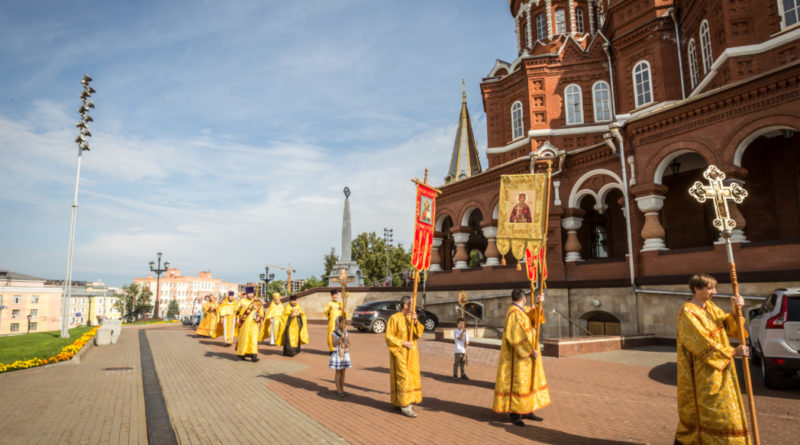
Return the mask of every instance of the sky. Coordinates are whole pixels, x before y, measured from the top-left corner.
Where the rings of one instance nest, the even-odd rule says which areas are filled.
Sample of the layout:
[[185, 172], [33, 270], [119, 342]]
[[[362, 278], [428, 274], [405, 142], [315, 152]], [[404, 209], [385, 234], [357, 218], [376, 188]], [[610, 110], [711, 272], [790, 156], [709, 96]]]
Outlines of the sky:
[[93, 102], [90, 148], [82, 157], [72, 278], [120, 286], [149, 274], [148, 264], [158, 253], [187, 276], [206, 270], [225, 281], [241, 283], [256, 280], [266, 264], [293, 265], [297, 279], [323, 274], [323, 257], [333, 246], [339, 255], [345, 185], [351, 189], [352, 235], [392, 228], [395, 242], [408, 247], [413, 233], [414, 187], [411, 178], [422, 178], [427, 167], [434, 185], [443, 184], [455, 136], [464, 78], [468, 105], [483, 165], [486, 169], [486, 126], [479, 85], [498, 59], [512, 61], [516, 56], [513, 22], [506, 0], [470, 0], [136, 1], [6, 1], [0, 14], [0, 268], [55, 280], [66, 278], [70, 220], [78, 159], [75, 142], [82, 74], [92, 76]]

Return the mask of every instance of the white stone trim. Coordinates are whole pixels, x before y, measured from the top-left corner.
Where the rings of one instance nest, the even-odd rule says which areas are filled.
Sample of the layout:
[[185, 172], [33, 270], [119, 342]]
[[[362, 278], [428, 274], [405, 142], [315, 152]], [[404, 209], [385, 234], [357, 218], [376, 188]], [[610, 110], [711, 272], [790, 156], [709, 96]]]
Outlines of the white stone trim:
[[523, 146], [529, 143], [530, 139], [530, 136], [528, 136], [513, 142], [503, 147], [490, 147], [486, 149], [487, 154], [494, 154], [503, 153]]
[[725, 62], [730, 58], [755, 55], [766, 52], [793, 41], [800, 39], [800, 27], [797, 28], [761, 43], [757, 44], [726, 48], [723, 52], [714, 62], [709, 73], [700, 82], [689, 95], [689, 97], [695, 96], [701, 92], [711, 81], [716, 75]]
[[[692, 150], [684, 149], [686, 150], [678, 150], [670, 153], [661, 160], [655, 170], [654, 175], [653, 182], [656, 184], [662, 184], [663, 176], [670, 163], [675, 159], [685, 154], [691, 153], [700, 154]], [[705, 161], [708, 163], [708, 160]]]
[[753, 141], [759, 137], [774, 131], [788, 129], [798, 131], [798, 129], [787, 126], [780, 125], [778, 126], [769, 126], [758, 129], [746, 137], [738, 146], [735, 152], [733, 162], [735, 166], [741, 167], [741, 163], [743, 155], [746, 150]]
[[588, 172], [581, 176], [575, 183], [570, 193], [568, 201], [568, 207], [573, 208], [577, 208], [576, 200], [576, 196], [584, 182], [589, 178], [596, 175], [607, 175], [611, 177], [622, 187], [622, 179], [615, 173], [606, 169], [596, 169]]
[[607, 124], [605, 125], [592, 125], [578, 126], [565, 128], [528, 130], [528, 136], [532, 138], [552, 136], [573, 135], [581, 134], [585, 133], [608, 132], [609, 128]]
[[471, 206], [462, 214], [461, 223], [461, 227], [468, 227], [469, 223], [469, 218], [474, 211], [480, 209], [476, 206]]

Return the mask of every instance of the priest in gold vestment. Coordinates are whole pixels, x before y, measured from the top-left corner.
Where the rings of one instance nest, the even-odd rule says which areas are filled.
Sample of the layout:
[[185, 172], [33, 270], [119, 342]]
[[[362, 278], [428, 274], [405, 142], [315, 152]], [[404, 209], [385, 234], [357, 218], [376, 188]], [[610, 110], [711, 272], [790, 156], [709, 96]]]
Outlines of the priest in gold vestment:
[[204, 302], [202, 308], [204, 315], [196, 331], [196, 335], [207, 337], [216, 338], [217, 334], [217, 323], [218, 319], [217, 310], [217, 304], [213, 296], [207, 294], [204, 298]]
[[278, 345], [283, 347], [283, 355], [291, 357], [301, 352], [301, 345], [309, 342], [307, 323], [306, 316], [304, 312], [297, 302], [296, 295], [291, 295], [289, 304], [285, 306], [281, 321], [281, 327], [278, 336]]
[[[677, 391], [679, 420], [675, 436], [675, 442], [681, 444], [750, 444], [745, 411], [733, 358], [750, 355], [747, 345], [740, 345], [735, 348], [730, 345], [728, 337], [735, 336], [738, 328], [736, 318], [722, 310], [711, 301], [716, 289], [716, 280], [707, 274], [697, 274], [690, 279], [689, 286], [695, 295], [680, 308], [677, 323]], [[741, 306], [745, 303], [741, 296], [734, 296], [731, 304]]]
[[235, 312], [237, 304], [234, 298], [234, 292], [229, 290], [227, 297], [220, 303], [218, 307], [219, 321], [217, 327], [217, 336], [223, 336], [226, 346], [230, 346], [233, 342], [233, 340], [238, 334], [236, 327], [236, 316]]
[[[534, 311], [525, 306], [526, 298], [524, 291], [515, 288], [512, 292], [512, 304], [507, 313], [506, 317], [496, 378], [493, 406], [494, 411], [500, 413], [509, 413], [513, 425], [524, 426], [523, 418], [532, 420], [541, 421], [541, 417], [535, 415], [532, 411], [548, 406], [551, 402], [539, 346], [532, 321]], [[539, 305], [543, 303], [544, 297], [539, 295]], [[539, 322], [544, 323], [543, 312]]]
[[240, 324], [237, 347], [237, 355], [242, 360], [249, 356], [254, 363], [259, 360], [257, 356], [258, 352], [258, 338], [263, 317], [263, 307], [260, 299], [253, 297], [253, 288], [248, 287], [246, 293], [246, 297], [240, 301], [237, 315]]
[[332, 342], [332, 334], [334, 330], [336, 330], [336, 319], [343, 314], [343, 306], [341, 302], [339, 302], [339, 290], [335, 289], [330, 291], [331, 296], [331, 300], [324, 308], [323, 312], [328, 321], [327, 340], [327, 344], [330, 352], [334, 352], [335, 348]]
[[259, 342], [269, 337], [270, 341], [270, 345], [275, 345], [277, 336], [281, 325], [281, 318], [283, 314], [284, 308], [283, 304], [281, 302], [281, 297], [280, 293], [276, 292], [272, 294], [272, 300], [269, 305], [265, 308], [265, 314], [261, 332], [259, 336]]
[[388, 320], [385, 336], [390, 354], [390, 380], [391, 402], [394, 407], [401, 409], [402, 414], [411, 417], [416, 417], [412, 404], [419, 404], [422, 400], [420, 377], [419, 358], [417, 339], [421, 338], [425, 328], [417, 320], [417, 315], [411, 307], [411, 298], [405, 295], [401, 300], [402, 311], [394, 314]]

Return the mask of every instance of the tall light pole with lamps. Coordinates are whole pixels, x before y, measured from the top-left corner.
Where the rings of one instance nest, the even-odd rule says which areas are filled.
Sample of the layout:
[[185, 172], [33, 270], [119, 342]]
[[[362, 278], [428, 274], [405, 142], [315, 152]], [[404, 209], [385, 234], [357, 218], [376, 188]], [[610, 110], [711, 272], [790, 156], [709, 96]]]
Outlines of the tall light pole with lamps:
[[389, 270], [389, 249], [392, 245], [393, 241], [393, 228], [384, 228], [384, 239], [386, 251], [386, 286], [390, 285], [392, 280]]
[[270, 281], [274, 280], [275, 273], [269, 274], [269, 267], [265, 267], [265, 273], [262, 273], [259, 275], [260, 279], [264, 284], [264, 290], [263, 294], [266, 296], [266, 300], [269, 304], [271, 298], [267, 295], [268, 291], [268, 285]]
[[83, 151], [89, 151], [90, 149], [87, 138], [92, 136], [87, 123], [94, 121], [88, 111], [96, 106], [90, 98], [92, 93], [96, 92], [90, 85], [92, 78], [85, 74], [80, 81], [83, 86], [83, 90], [79, 96], [82, 100], [82, 104], [78, 110], [81, 116], [81, 121], [75, 125], [79, 130], [79, 134], [75, 140], [78, 147], [78, 158], [75, 187], [71, 215], [70, 233], [68, 255], [67, 270], [65, 284], [65, 290], [62, 295], [61, 328], [60, 338], [69, 338], [68, 325], [68, 304], [71, 298], [72, 270], [76, 216], [78, 204], [78, 196], [80, 172], [82, 156]]
[[156, 296], [154, 306], [153, 318], [160, 318], [159, 308], [160, 296], [160, 275], [164, 272], [169, 269], [169, 262], [164, 261], [163, 268], [161, 262], [162, 257], [162, 252], [157, 252], [157, 267], [156, 262], [152, 261], [149, 262], [150, 270], [151, 271], [157, 274], [157, 283]]

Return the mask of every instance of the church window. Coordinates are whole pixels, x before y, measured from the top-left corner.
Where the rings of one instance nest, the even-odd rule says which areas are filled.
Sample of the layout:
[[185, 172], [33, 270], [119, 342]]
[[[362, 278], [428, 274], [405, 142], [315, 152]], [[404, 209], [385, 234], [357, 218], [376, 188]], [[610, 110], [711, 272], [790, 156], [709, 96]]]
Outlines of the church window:
[[594, 113], [596, 122], [611, 121], [610, 98], [610, 89], [608, 84], [604, 81], [597, 81], [593, 87], [593, 97]]
[[646, 61], [641, 61], [635, 65], [633, 72], [634, 82], [634, 88], [635, 106], [638, 107], [645, 105], [653, 101], [652, 93], [650, 67], [649, 63]]
[[566, 121], [567, 125], [576, 124], [583, 124], [583, 112], [581, 90], [579, 86], [575, 84], [572, 84], [566, 87], [565, 92]]
[[522, 103], [519, 101], [517, 101], [512, 104], [511, 110], [512, 132], [512, 140], [515, 140], [523, 136], [523, 126]]
[[779, 6], [781, 7], [783, 20], [782, 26], [785, 27], [791, 26], [800, 22], [800, 0], [779, 0]]
[[520, 48], [525, 48], [527, 47], [528, 35], [528, 30], [527, 23], [523, 21], [520, 25], [520, 27], [521, 43]]
[[688, 52], [687, 56], [689, 64], [690, 77], [691, 87], [692, 89], [696, 86], [699, 80], [696, 51], [696, 47], [694, 39], [691, 39], [688, 46]]
[[548, 35], [547, 25], [546, 22], [546, 18], [544, 14], [539, 14], [536, 18], [536, 23], [537, 39], [543, 41]]
[[566, 34], [566, 28], [565, 13], [564, 9], [555, 9], [555, 16], [556, 34]]
[[584, 33], [584, 18], [582, 9], [578, 8], [577, 7], [575, 12], [576, 24], [576, 28], [578, 33]]
[[700, 41], [704, 71], [704, 75], [708, 73], [713, 65], [713, 61], [709, 29], [709, 25], [707, 20], [703, 20], [700, 27]]

